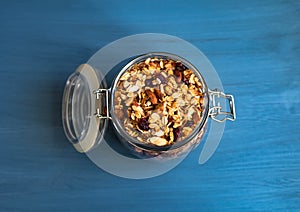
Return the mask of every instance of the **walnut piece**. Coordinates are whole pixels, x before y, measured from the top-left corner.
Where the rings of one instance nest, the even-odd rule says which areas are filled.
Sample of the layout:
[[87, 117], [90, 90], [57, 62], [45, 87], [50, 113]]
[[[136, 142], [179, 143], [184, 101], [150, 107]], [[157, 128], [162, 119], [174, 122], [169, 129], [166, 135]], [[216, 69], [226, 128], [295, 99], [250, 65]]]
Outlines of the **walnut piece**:
[[201, 120], [204, 107], [203, 102], [204, 94], [202, 90], [202, 82], [193, 71], [189, 69], [180, 61], [175, 61], [171, 59], [167, 59], [152, 57], [133, 65], [124, 72], [118, 81], [114, 97], [114, 106], [116, 117], [122, 121], [125, 131], [131, 136], [135, 138], [140, 142], [145, 142], [151, 145], [160, 146], [164, 146], [179, 142], [188, 137], [199, 124]]

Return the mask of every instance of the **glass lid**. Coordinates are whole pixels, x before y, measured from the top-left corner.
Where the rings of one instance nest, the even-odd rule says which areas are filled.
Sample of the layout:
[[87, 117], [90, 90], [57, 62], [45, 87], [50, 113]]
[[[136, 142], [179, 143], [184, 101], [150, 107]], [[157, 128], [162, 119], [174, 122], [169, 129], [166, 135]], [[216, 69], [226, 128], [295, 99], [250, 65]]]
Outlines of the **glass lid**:
[[96, 91], [101, 88], [105, 88], [106, 84], [99, 71], [97, 71], [88, 64], [82, 64], [68, 79], [64, 90], [62, 112], [63, 125], [65, 133], [78, 152], [86, 152], [99, 144], [103, 138], [103, 134], [107, 126], [107, 120], [98, 118], [96, 114], [105, 110], [104, 104], [102, 104], [102, 98], [98, 98]]

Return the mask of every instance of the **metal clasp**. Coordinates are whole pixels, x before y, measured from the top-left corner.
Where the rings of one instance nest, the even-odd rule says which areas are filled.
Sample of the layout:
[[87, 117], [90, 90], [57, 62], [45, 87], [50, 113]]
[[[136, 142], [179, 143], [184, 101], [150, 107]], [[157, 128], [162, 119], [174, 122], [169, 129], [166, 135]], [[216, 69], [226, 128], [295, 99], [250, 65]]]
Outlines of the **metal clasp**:
[[[109, 112], [109, 105], [110, 89], [99, 89], [92, 92], [96, 95], [96, 99], [98, 103], [96, 106], [96, 111], [95, 115], [100, 119], [111, 119]], [[103, 104], [104, 101], [106, 105], [105, 107]], [[103, 110], [104, 112], [105, 115], [103, 115]], [[105, 101], [104, 100], [105, 97]]]
[[[235, 121], [236, 117], [235, 106], [234, 99], [233, 95], [227, 94], [224, 93], [217, 89], [213, 90], [209, 90], [210, 99], [212, 106], [209, 110], [209, 115], [214, 121], [219, 122], [223, 122], [227, 120], [234, 121]], [[222, 107], [220, 103], [220, 102], [217, 101], [217, 98], [224, 98], [228, 100], [229, 101], [230, 111], [231, 112], [223, 111], [222, 112]]]

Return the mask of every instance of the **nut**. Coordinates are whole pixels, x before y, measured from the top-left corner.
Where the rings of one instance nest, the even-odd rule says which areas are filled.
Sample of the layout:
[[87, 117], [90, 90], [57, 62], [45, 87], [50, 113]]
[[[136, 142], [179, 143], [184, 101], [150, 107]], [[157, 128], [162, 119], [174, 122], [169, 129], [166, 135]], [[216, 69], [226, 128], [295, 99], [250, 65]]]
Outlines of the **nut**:
[[114, 95], [115, 111], [116, 117], [122, 120], [126, 132], [140, 142], [146, 142], [158, 146], [163, 146], [168, 145], [183, 139], [190, 135], [193, 127], [197, 126], [201, 119], [202, 111], [204, 108], [203, 104], [202, 81], [197, 77], [193, 71], [184, 66], [180, 61], [176, 61], [169, 59], [161, 59], [155, 58], [147, 58], [144, 62], [140, 62], [127, 69], [120, 78]]
[[150, 101], [153, 105], [157, 104], [157, 99], [155, 94], [150, 90], [146, 90], [146, 92], [150, 100]]
[[154, 92], [156, 96], [159, 100], [162, 100], [163, 96], [163, 94], [160, 90], [156, 89], [155, 88]]

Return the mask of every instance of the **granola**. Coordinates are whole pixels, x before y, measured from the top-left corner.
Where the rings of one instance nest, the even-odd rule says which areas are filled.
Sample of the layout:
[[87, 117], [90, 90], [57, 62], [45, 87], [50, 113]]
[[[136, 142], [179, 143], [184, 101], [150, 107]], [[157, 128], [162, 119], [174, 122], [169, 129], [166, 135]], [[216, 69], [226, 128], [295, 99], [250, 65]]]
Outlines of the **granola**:
[[195, 75], [193, 71], [189, 69], [180, 61], [176, 61], [168, 59], [153, 57], [133, 65], [123, 73], [118, 82], [114, 95], [114, 108], [116, 116], [122, 123], [125, 130], [129, 135], [135, 138], [139, 141], [158, 146], [163, 146], [170, 145], [183, 140], [191, 134], [195, 128], [199, 125], [204, 107], [203, 101], [204, 97], [201, 80]]

